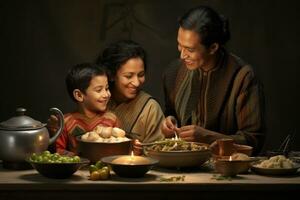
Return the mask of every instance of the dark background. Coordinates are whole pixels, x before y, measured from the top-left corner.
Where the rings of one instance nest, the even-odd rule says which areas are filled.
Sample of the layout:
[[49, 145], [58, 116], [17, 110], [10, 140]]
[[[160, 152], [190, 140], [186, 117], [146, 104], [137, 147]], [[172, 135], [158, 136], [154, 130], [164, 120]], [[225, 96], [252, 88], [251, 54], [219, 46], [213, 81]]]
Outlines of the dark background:
[[295, 133], [292, 145], [292, 150], [300, 150], [299, 119], [299, 66], [300, 61], [299, 50], [299, 30], [300, 8], [298, 0], [288, 0], [284, 1], [268, 0], [176, 0], [169, 1], [157, 0], [140, 1], [136, 0], [77, 0], [11, 1], [5, 0], [0, 3], [1, 72], [0, 85], [1, 94], [0, 109], [0, 122], [13, 116], [16, 108], [20, 106], [27, 108], [27, 115], [44, 122], [47, 120], [49, 107], [57, 107], [65, 113], [73, 109], [74, 105], [68, 96], [65, 87], [64, 78], [68, 69], [73, 65], [78, 63], [94, 61], [105, 45], [116, 40], [130, 38], [142, 44], [148, 53], [149, 67], [145, 89], [155, 97], [163, 104], [161, 74], [170, 61], [178, 56], [176, 38], [178, 17], [191, 7], [198, 5], [208, 5], [229, 18], [232, 38], [226, 47], [250, 63], [255, 69], [257, 75], [264, 85], [267, 109], [267, 121], [268, 129], [265, 150], [278, 148], [286, 136], [291, 133]]

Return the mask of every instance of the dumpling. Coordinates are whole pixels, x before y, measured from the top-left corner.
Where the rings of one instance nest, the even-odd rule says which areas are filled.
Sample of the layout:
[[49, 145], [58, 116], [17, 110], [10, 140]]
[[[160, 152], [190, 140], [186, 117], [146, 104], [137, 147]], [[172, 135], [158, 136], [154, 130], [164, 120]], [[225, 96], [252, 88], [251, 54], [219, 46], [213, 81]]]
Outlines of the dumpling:
[[120, 129], [121, 128], [114, 127], [112, 130], [112, 135], [115, 137], [125, 137], [125, 133], [126, 134], [124, 130]]
[[90, 132], [86, 132], [88, 133], [83, 134], [81, 137], [82, 140], [87, 141], [88, 139], [88, 135], [89, 137]]
[[102, 131], [104, 127], [100, 125], [99, 125], [95, 127], [94, 130], [97, 134], [101, 134]]
[[95, 140], [99, 139], [99, 135], [95, 132], [90, 132], [87, 138], [88, 141], [97, 141]]
[[112, 127], [103, 127], [101, 133], [99, 135], [104, 138], [110, 138], [112, 135]]

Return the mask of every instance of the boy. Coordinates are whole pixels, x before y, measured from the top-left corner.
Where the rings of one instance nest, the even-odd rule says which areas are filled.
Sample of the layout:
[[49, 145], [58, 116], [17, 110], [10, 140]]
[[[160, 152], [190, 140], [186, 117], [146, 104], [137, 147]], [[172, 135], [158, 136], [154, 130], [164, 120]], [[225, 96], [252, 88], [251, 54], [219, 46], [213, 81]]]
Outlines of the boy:
[[56, 141], [55, 145], [56, 147], [56, 151], [60, 154], [77, 155], [77, 146], [76, 137], [93, 130], [98, 125], [110, 127], [118, 127], [118, 122], [117, 117], [112, 113], [106, 111], [108, 101], [111, 95], [108, 86], [108, 80], [107, 75], [103, 68], [97, 65], [88, 63], [84, 63], [75, 66], [70, 69], [66, 77], [66, 84], [69, 95], [77, 105], [77, 110], [74, 112], [68, 113], [64, 115], [64, 129], [60, 136]]

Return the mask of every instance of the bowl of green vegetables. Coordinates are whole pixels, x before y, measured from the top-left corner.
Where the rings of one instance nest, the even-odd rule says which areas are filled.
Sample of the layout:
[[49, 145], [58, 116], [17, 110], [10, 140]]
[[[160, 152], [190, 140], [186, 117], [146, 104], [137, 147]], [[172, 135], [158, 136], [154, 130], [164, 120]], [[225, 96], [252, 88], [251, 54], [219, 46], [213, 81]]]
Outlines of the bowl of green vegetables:
[[77, 170], [84, 166], [89, 164], [90, 161], [88, 159], [79, 157], [80, 156], [71, 156], [61, 155], [57, 153], [53, 153], [53, 154], [48, 151], [43, 151], [43, 152], [39, 154], [33, 153], [30, 157], [25, 160], [30, 163], [34, 169], [35, 169], [42, 175], [46, 177], [51, 178], [62, 179], [71, 177]]

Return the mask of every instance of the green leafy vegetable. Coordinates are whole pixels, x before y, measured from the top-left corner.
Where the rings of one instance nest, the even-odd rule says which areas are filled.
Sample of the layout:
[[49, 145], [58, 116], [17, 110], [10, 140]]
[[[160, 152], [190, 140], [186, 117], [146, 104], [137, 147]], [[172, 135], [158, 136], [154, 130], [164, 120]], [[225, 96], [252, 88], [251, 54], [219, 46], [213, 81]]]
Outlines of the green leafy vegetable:
[[184, 181], [185, 180], [185, 176], [184, 175], [182, 176], [174, 176], [166, 178], [165, 177], [161, 177], [159, 180], [159, 181], [164, 182], [175, 182]]

